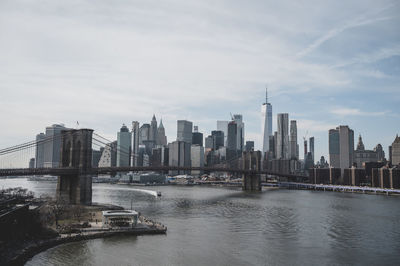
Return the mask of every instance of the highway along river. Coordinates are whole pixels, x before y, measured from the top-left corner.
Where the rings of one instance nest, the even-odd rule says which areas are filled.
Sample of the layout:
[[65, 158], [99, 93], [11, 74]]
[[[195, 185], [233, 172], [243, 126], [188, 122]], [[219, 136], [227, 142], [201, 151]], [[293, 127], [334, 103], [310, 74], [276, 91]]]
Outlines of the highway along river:
[[[93, 201], [101, 203], [110, 203], [129, 208], [132, 200], [134, 208], [150, 218], [165, 224], [168, 228], [167, 235], [115, 237], [78, 242], [58, 246], [36, 255], [26, 265], [268, 265], [330, 265], [334, 264], [383, 265], [398, 265], [400, 250], [400, 197], [350, 193], [285, 190], [267, 190], [260, 193], [247, 193], [235, 188], [165, 186], [143, 188], [162, 191], [161, 199], [127, 185], [93, 184]], [[20, 178], [0, 180], [0, 188], [22, 186], [34, 191], [36, 196], [43, 194], [55, 195], [56, 182], [35, 182]]]

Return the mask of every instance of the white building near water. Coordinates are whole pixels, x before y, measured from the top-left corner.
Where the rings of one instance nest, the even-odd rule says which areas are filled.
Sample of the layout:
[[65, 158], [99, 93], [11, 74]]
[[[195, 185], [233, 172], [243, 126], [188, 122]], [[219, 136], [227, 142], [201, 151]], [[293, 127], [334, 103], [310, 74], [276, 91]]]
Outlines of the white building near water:
[[107, 210], [102, 212], [103, 217], [102, 218], [102, 223], [104, 228], [117, 227], [134, 227], [137, 225], [139, 213], [133, 210]]

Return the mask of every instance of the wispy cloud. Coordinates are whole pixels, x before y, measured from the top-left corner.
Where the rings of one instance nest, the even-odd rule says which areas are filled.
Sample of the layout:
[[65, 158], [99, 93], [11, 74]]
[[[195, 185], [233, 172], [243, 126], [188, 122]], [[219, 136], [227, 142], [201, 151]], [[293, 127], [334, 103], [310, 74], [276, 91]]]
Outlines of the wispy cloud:
[[[300, 58], [308, 54], [318, 48], [322, 44], [338, 35], [344, 31], [352, 28], [359, 27], [371, 24], [382, 21], [393, 19], [391, 16], [371, 18], [371, 13], [366, 13], [346, 22], [331, 29], [317, 39], [304, 49], [297, 53], [296, 57]], [[374, 13], [379, 13], [393, 6], [394, 5], [390, 5], [378, 10], [378, 11]]]
[[338, 125], [336, 125], [332, 123], [327, 123], [326, 121], [322, 121], [307, 119], [298, 119], [297, 122], [297, 127], [299, 131], [307, 131], [313, 133], [324, 132], [328, 132], [328, 130], [336, 127]]
[[329, 112], [335, 115], [346, 116], [383, 116], [388, 114], [388, 112], [387, 111], [379, 112], [371, 112], [363, 111], [359, 109], [355, 108], [336, 108], [332, 110]]

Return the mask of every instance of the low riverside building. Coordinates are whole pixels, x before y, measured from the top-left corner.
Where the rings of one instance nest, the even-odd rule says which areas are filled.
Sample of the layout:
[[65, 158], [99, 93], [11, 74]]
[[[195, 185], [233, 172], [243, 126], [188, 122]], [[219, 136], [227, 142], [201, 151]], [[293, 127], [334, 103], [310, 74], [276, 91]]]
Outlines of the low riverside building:
[[103, 216], [103, 227], [134, 227], [137, 225], [138, 217], [138, 212], [131, 210], [107, 210], [102, 212]]
[[372, 169], [372, 187], [399, 189], [400, 187], [400, 169], [398, 168], [385, 168], [383, 167], [378, 169], [376, 168]]

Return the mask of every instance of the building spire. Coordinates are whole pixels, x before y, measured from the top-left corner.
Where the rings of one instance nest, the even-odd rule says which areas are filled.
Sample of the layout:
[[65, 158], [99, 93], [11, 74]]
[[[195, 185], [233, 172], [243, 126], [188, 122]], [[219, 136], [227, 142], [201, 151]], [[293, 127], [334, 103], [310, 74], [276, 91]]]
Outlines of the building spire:
[[265, 102], [267, 105], [268, 101], [268, 89], [266, 86], [266, 102]]

